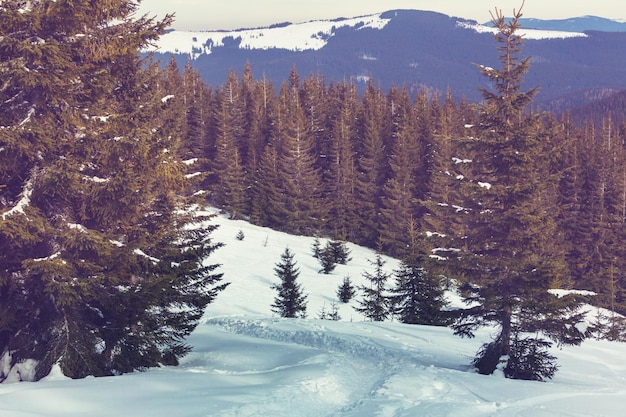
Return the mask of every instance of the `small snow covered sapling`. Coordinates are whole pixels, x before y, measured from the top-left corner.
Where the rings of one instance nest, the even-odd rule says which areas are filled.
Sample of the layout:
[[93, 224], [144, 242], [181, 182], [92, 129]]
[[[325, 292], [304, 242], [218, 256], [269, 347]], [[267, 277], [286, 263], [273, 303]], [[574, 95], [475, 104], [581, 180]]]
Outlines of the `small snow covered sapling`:
[[236, 237], [236, 239], [240, 241], [244, 240], [245, 236], [242, 230], [239, 230], [235, 237]]
[[322, 320], [324, 320], [339, 321], [341, 318], [339, 314], [339, 308], [336, 302], [332, 302], [330, 307], [330, 311], [328, 311], [327, 312], [325, 302], [318, 314], [318, 318]]

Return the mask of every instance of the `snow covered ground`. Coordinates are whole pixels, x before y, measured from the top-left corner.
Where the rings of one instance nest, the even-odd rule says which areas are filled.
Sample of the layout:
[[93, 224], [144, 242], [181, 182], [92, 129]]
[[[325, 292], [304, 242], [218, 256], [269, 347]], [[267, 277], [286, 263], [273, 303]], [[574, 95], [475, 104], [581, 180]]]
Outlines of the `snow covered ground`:
[[[214, 220], [222, 226], [213, 234], [215, 240], [227, 244], [210, 258], [210, 263], [221, 263], [226, 280], [232, 283], [207, 310], [204, 321], [188, 339], [194, 349], [178, 367], [166, 367], [115, 377], [71, 380], [55, 373], [39, 383], [0, 384], [0, 417], [64, 416], [112, 416], [181, 417], [185, 416], [264, 417], [378, 416], [382, 417], [449, 416], [459, 417], [488, 416], [542, 417], [553, 416], [624, 416], [626, 406], [626, 344], [589, 340], [583, 346], [554, 349], [561, 367], [553, 380], [546, 383], [508, 380], [501, 375], [480, 376], [467, 367], [479, 346], [490, 337], [487, 330], [471, 341], [454, 337], [450, 329], [408, 325], [392, 322], [378, 323], [366, 322], [354, 309], [355, 302], [340, 307], [341, 322], [318, 320], [318, 312], [336, 300], [335, 293], [344, 276], [349, 275], [355, 284], [363, 283], [362, 272], [374, 270], [368, 262], [376, 257], [372, 251], [350, 245], [352, 261], [347, 266], [340, 266], [330, 275], [317, 274], [321, 265], [310, 255], [313, 239], [291, 236], [219, 217]], [[307, 319], [280, 319], [270, 312], [276, 292], [270, 286], [278, 282], [273, 269], [287, 245], [294, 254], [300, 272], [299, 281], [309, 298]], [[397, 262], [386, 258], [388, 271], [396, 268]], [[240, 229], [246, 237], [240, 241], [235, 237]]]

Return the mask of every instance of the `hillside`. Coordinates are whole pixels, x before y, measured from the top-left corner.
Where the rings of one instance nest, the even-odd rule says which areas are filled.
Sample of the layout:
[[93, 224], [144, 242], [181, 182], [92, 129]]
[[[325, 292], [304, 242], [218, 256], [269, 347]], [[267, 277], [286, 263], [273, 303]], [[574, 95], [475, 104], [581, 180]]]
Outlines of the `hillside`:
[[[372, 269], [367, 260], [375, 255], [369, 250], [350, 245], [352, 261], [328, 276], [318, 274], [319, 265], [310, 255], [313, 238], [293, 236], [219, 217], [213, 221], [220, 225], [213, 238], [226, 244], [209, 261], [222, 263], [221, 270], [231, 284], [206, 311], [203, 322], [188, 339], [194, 349], [178, 367], [165, 367], [117, 377], [70, 380], [56, 374], [36, 383], [0, 384], [0, 415], [8, 417], [43, 416], [49, 417], [74, 416], [195, 417], [199, 416], [312, 417], [330, 416], [355, 417], [394, 416], [398, 417], [431, 416], [529, 416], [618, 417], [623, 415], [623, 400], [626, 390], [624, 357], [626, 345], [588, 339], [582, 346], [553, 349], [562, 368], [550, 383], [508, 380], [499, 375], [481, 376], [468, 369], [468, 364], [479, 345], [489, 337], [487, 329], [474, 340], [458, 339], [446, 328], [405, 325], [394, 322], [366, 323], [353, 309], [354, 304], [340, 306], [341, 322], [316, 319], [319, 309], [333, 301], [337, 285], [346, 274], [360, 284], [362, 271]], [[281, 319], [271, 314], [269, 307], [276, 292], [269, 287], [277, 282], [272, 270], [287, 245], [295, 252], [303, 287], [309, 296], [309, 319]], [[387, 258], [389, 272], [397, 263]], [[245, 237], [240, 241], [235, 237], [241, 229]], [[21, 370], [29, 371], [26, 363]]]
[[[157, 55], [167, 62], [172, 53], [182, 67], [188, 61], [210, 85], [222, 84], [230, 68], [240, 73], [248, 61], [257, 76], [264, 75], [277, 86], [285, 79], [294, 64], [301, 74], [322, 74], [328, 83], [354, 78], [362, 90], [370, 77], [385, 90], [394, 85], [406, 85], [414, 91], [424, 88], [443, 94], [449, 86], [457, 98], [463, 96], [472, 101], [481, 99], [476, 87], [483, 81], [473, 63], [494, 66], [493, 40], [488, 27], [473, 22], [433, 12], [410, 10], [396, 10], [376, 15], [330, 21], [317, 21], [298, 24], [281, 24], [273, 27], [226, 32], [171, 32], [161, 39]], [[534, 58], [526, 83], [530, 87], [540, 84], [541, 90], [537, 100], [543, 101], [593, 88], [626, 89], [626, 55], [621, 52], [626, 41], [626, 32], [525, 30], [526, 39], [525, 54]]]

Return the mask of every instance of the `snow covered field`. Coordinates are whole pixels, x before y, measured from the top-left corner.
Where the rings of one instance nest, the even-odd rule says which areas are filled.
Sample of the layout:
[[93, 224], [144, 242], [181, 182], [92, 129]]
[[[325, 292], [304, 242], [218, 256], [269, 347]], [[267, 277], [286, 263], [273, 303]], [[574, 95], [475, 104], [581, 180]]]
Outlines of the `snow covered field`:
[[[227, 244], [212, 255], [209, 263], [222, 263], [220, 270], [231, 285], [208, 307], [204, 321], [188, 339], [194, 349], [178, 367], [167, 367], [115, 377], [71, 380], [55, 373], [39, 383], [0, 384], [0, 417], [64, 416], [112, 416], [181, 417], [185, 416], [316, 417], [326, 416], [435, 417], [509, 416], [524, 417], [569, 416], [625, 416], [626, 407], [626, 344], [589, 340], [580, 347], [566, 347], [553, 352], [559, 359], [560, 369], [553, 380], [546, 383], [508, 380], [501, 375], [481, 376], [469, 369], [468, 365], [479, 346], [490, 337], [486, 331], [471, 341], [454, 337], [450, 329], [408, 325], [392, 322], [378, 323], [366, 322], [353, 308], [357, 301], [340, 307], [341, 322], [318, 320], [318, 313], [336, 300], [336, 289], [347, 274], [356, 285], [363, 283], [362, 272], [374, 270], [368, 262], [376, 257], [372, 251], [350, 245], [352, 261], [346, 266], [338, 266], [331, 275], [318, 274], [319, 262], [311, 256], [312, 238], [295, 237], [220, 217], [214, 220], [222, 226], [212, 234], [215, 240]], [[279, 282], [272, 270], [287, 245], [294, 253], [300, 272], [299, 281], [308, 297], [308, 319], [282, 319], [272, 315], [270, 306], [276, 294], [271, 285]], [[389, 273], [398, 265], [396, 261], [386, 259]], [[246, 237], [240, 241], [235, 237], [240, 229]]]

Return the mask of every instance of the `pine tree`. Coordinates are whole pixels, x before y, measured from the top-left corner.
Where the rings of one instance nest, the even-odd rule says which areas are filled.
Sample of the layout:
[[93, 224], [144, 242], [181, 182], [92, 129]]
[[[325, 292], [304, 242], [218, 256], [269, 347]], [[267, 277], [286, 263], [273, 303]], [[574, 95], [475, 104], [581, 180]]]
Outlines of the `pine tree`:
[[[188, 62], [184, 68], [182, 77], [183, 91], [183, 106], [186, 114], [185, 133], [181, 148], [181, 156], [188, 167], [188, 176], [196, 177], [197, 188], [204, 191], [208, 188], [206, 183], [211, 167], [210, 158], [214, 145], [208, 140], [215, 135], [210, 135], [211, 117], [213, 110], [213, 96], [212, 91], [201, 79], [199, 72], [194, 70]], [[195, 188], [192, 192], [198, 192]]]
[[318, 258], [322, 267], [323, 268], [319, 271], [320, 273], [329, 274], [334, 270], [337, 264], [332, 248], [328, 244], [320, 251]]
[[337, 296], [339, 300], [343, 303], [347, 303], [353, 298], [356, 293], [356, 291], [351, 281], [349, 276], [345, 276], [343, 280], [337, 291]]
[[244, 166], [240, 143], [243, 141], [245, 120], [243, 106], [240, 94], [239, 82], [234, 71], [230, 71], [228, 78], [223, 88], [216, 93], [216, 133], [215, 144], [216, 148], [213, 166], [213, 173], [215, 177], [215, 203], [225, 209], [233, 219], [242, 218], [247, 212], [247, 174]]
[[281, 261], [274, 269], [276, 276], [281, 279], [281, 283], [272, 287], [279, 292], [272, 305], [272, 311], [286, 318], [306, 317], [306, 300], [307, 296], [303, 294], [301, 287], [296, 281], [299, 275], [299, 271], [294, 261], [294, 255], [287, 247], [281, 257]]
[[463, 252], [466, 276], [472, 281], [466, 285], [467, 300], [475, 306], [465, 310], [454, 325], [456, 334], [472, 337], [477, 328], [490, 324], [499, 326], [498, 335], [480, 351], [474, 362], [480, 373], [491, 374], [503, 361], [505, 375], [512, 378], [547, 379], [554, 374], [554, 359], [546, 350], [554, 341], [561, 344], [580, 344], [585, 337], [575, 325], [583, 318], [578, 311], [579, 302], [573, 294], [558, 298], [549, 291], [560, 279], [564, 266], [562, 252], [559, 248], [553, 209], [555, 180], [549, 169], [550, 148], [548, 138], [541, 134], [537, 115], [525, 116], [523, 110], [531, 101], [537, 90], [521, 91], [522, 77], [528, 70], [530, 59], [519, 59], [523, 40], [517, 33], [521, 12], [514, 12], [514, 18], [507, 22], [500, 10], [493, 15], [502, 70], [481, 66], [481, 72], [493, 83], [494, 91], [482, 90], [485, 103], [481, 113], [477, 137], [471, 144], [475, 152], [470, 181], [464, 181], [468, 214], [467, 250]]
[[356, 182], [356, 163], [354, 147], [358, 109], [358, 99], [355, 85], [351, 84], [334, 90], [340, 90], [339, 96], [335, 99], [342, 105], [332, 127], [332, 141], [329, 152], [328, 165], [328, 174], [326, 190], [327, 200], [330, 207], [329, 216], [333, 219], [332, 226], [334, 237], [346, 240], [352, 240], [358, 233]]
[[450, 324], [448, 318], [443, 314], [443, 310], [448, 304], [445, 298], [442, 278], [426, 270], [421, 259], [417, 256], [414, 261], [405, 261], [401, 263], [400, 267], [395, 273], [395, 287], [391, 289], [391, 302], [393, 306], [394, 314], [398, 316], [401, 322], [410, 324], [434, 325], [438, 326]]
[[358, 169], [355, 186], [357, 205], [357, 215], [359, 222], [358, 231], [354, 241], [373, 248], [379, 241], [379, 216], [381, 205], [381, 195], [380, 190], [383, 185], [387, 168], [384, 140], [384, 126], [385, 98], [381, 91], [375, 88], [370, 79], [363, 98], [362, 114], [360, 118], [361, 125], [360, 129], [362, 138], [357, 149], [358, 159], [357, 163]]
[[377, 253], [376, 260], [370, 263], [375, 266], [375, 270], [373, 274], [364, 270], [363, 277], [370, 282], [369, 286], [362, 286], [359, 288], [363, 294], [362, 298], [359, 302], [359, 307], [355, 307], [356, 310], [372, 321], [383, 321], [388, 318], [390, 313], [389, 308], [390, 306], [389, 299], [386, 295], [386, 284], [391, 274], [386, 273], [383, 269], [385, 262], [380, 254]]
[[415, 223], [417, 188], [418, 182], [415, 173], [419, 157], [419, 149], [417, 139], [417, 128], [414, 115], [407, 89], [403, 89], [397, 98], [392, 98], [392, 103], [394, 119], [394, 140], [389, 158], [390, 170], [390, 175], [383, 189], [384, 197], [382, 201], [380, 231], [384, 252], [400, 258], [407, 256], [410, 250], [412, 227]]
[[66, 376], [111, 375], [166, 363], [173, 364], [190, 349], [183, 340], [196, 326], [206, 306], [225, 285], [220, 285], [221, 274], [214, 273], [216, 266], [204, 264], [208, 255], [218, 247], [209, 237], [214, 227], [204, 221], [209, 218], [193, 216], [183, 195], [185, 188], [184, 167], [179, 156], [180, 103], [175, 91], [167, 91], [169, 79], [155, 63], [140, 58], [139, 53], [159, 37], [171, 21], [171, 15], [160, 21], [132, 17], [138, 5], [130, 0], [21, 2], [8, 0], [0, 8], [0, 71], [3, 75], [3, 86], [0, 90], [0, 168], [4, 184], [0, 206], [0, 357], [7, 366], [0, 370], [0, 382], [16, 363], [31, 359], [37, 363], [34, 379], [43, 378], [56, 363]]
[[281, 120], [279, 124], [280, 150], [279, 156], [280, 178], [280, 185], [284, 192], [286, 217], [283, 221], [283, 230], [298, 234], [313, 234], [322, 227], [327, 210], [322, 198], [322, 186], [320, 173], [315, 163], [314, 146], [314, 140], [306, 121], [299, 94], [299, 79], [297, 73], [294, 68], [290, 74], [290, 83], [283, 83], [279, 96], [280, 116]]

